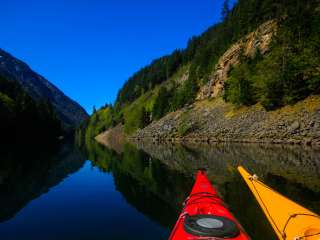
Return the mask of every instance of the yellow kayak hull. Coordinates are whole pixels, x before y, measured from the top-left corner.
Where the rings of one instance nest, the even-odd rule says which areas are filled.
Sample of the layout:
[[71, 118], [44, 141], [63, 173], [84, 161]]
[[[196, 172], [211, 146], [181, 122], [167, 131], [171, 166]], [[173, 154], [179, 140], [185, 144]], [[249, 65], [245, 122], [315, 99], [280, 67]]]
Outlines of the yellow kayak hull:
[[257, 176], [249, 174], [241, 165], [238, 170], [253, 194], [261, 207], [280, 240], [320, 240], [320, 218], [318, 215], [296, 203], [277, 192], [258, 180]]

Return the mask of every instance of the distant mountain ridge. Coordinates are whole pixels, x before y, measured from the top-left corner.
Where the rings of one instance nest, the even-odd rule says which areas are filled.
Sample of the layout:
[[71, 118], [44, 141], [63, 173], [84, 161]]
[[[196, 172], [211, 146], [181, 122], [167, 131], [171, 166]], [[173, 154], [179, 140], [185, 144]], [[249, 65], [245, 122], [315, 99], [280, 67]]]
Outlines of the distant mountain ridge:
[[18, 81], [23, 88], [34, 100], [39, 101], [49, 101], [54, 108], [65, 129], [68, 130], [72, 129], [78, 126], [80, 123], [88, 118], [88, 114], [86, 112], [78, 103], [71, 99], [55, 86], [42, 76], [32, 70], [27, 64], [1, 49], [0, 50], [0, 74], [10, 80]]

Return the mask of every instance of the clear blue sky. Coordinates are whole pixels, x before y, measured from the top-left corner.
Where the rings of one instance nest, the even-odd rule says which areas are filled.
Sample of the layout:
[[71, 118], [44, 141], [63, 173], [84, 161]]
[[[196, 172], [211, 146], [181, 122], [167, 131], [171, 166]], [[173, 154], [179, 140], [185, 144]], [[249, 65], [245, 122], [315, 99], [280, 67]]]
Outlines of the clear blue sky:
[[220, 19], [222, 0], [1, 0], [0, 28], [1, 30], [0, 47], [29, 64], [31, 68], [45, 77], [72, 98], [80, 103], [90, 113], [94, 104], [98, 107], [104, 104], [114, 102], [117, 92], [124, 82], [135, 72], [147, 64], [153, 59], [169, 53], [178, 48], [184, 48], [189, 38], [194, 35], [198, 35]]

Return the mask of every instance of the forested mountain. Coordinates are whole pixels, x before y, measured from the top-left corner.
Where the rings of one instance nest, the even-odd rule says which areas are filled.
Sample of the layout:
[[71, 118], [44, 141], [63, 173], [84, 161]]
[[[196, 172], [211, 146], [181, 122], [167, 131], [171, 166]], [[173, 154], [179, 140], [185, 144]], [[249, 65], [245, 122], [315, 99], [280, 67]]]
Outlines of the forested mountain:
[[[47, 102], [51, 104], [53, 109], [57, 114], [58, 119], [62, 122], [62, 127], [66, 130], [70, 130], [77, 127], [80, 123], [88, 118], [88, 116], [84, 109], [77, 103], [69, 98], [61, 91], [46, 79], [35, 72], [26, 64], [11, 55], [3, 50], [0, 49], [0, 76], [1, 76], [9, 81], [14, 81], [18, 83], [25, 92], [28, 95], [38, 104], [41, 102]], [[2, 91], [1, 87], [0, 91]]]
[[[249, 106], [259, 103], [268, 111], [292, 104], [304, 99], [310, 95], [320, 93], [320, 0], [239, 0], [231, 10], [226, 0], [222, 12], [222, 21], [210, 28], [200, 36], [191, 38], [186, 49], [180, 49], [175, 51], [170, 55], [155, 60], [150, 64], [133, 75], [120, 90], [116, 102], [112, 105], [107, 105], [93, 114], [87, 127], [86, 137], [90, 138], [107, 129], [118, 124], [124, 124], [124, 130], [128, 135], [163, 117], [168, 113], [179, 109], [195, 102], [204, 87], [212, 88], [212, 85], [219, 84], [219, 97], [223, 97], [224, 101], [232, 103], [235, 107]], [[272, 33], [268, 35], [257, 29], [270, 25], [274, 25]], [[215, 75], [221, 75], [224, 70], [226, 74], [225, 79], [220, 78], [219, 82], [215, 82]], [[265, 41], [266, 37], [271, 37], [267, 47]], [[236, 60], [231, 59], [235, 56], [236, 51]]]
[[57, 141], [58, 137], [63, 134], [61, 123], [56, 114], [50, 102], [41, 101], [37, 102], [22, 88], [18, 82], [10, 80], [0, 76], [0, 116], [1, 122], [0, 126], [1, 136], [0, 143], [21, 143], [25, 144], [34, 143], [47, 143], [48, 141], [53, 142]]
[[[284, 47], [293, 52], [301, 50], [306, 51], [316, 46], [319, 41], [319, 1], [315, 0], [308, 1], [294, 0], [239, 0], [235, 7], [231, 11], [227, 7], [223, 10], [224, 18], [223, 22], [213, 26], [206, 32], [200, 36], [191, 39], [186, 49], [174, 51], [170, 56], [163, 57], [154, 61], [148, 66], [138, 72], [128, 80], [119, 92], [116, 102], [116, 106], [131, 102], [140, 96], [145, 92], [154, 88], [155, 86], [168, 79], [175, 73], [180, 66], [187, 64], [191, 64], [190, 69], [189, 81], [193, 80], [200, 85], [208, 80], [209, 75], [220, 57], [228, 48], [231, 44], [255, 29], [268, 20], [275, 19], [282, 23], [280, 33], [274, 44], [278, 47]], [[282, 45], [287, 44], [287, 46]]]

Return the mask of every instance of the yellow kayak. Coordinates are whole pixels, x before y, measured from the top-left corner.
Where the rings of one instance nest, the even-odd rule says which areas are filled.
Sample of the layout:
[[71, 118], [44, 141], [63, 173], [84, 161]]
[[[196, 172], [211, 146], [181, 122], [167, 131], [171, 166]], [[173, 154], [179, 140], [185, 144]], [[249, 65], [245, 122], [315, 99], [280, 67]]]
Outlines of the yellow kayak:
[[237, 168], [247, 184], [267, 217], [273, 228], [280, 240], [320, 240], [320, 216], [301, 206], [277, 192], [258, 180], [257, 175], [251, 175], [241, 166]]

